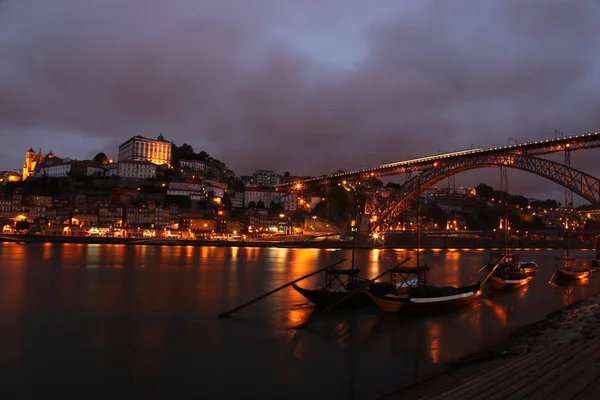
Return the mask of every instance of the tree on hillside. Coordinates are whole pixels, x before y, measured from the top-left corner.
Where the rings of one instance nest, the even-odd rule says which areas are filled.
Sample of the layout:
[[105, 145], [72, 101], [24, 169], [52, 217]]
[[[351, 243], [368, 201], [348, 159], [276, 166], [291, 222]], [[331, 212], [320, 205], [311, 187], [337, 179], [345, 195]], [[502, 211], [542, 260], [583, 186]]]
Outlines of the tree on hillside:
[[171, 149], [171, 165], [172, 165], [174, 169], [179, 170], [180, 168], [180, 163], [179, 148], [174, 144], [172, 144]]
[[229, 194], [228, 193], [224, 193], [222, 201], [223, 205], [223, 206], [227, 207], [231, 207], [232, 205], [231, 198]]
[[493, 197], [494, 193], [494, 188], [484, 183], [480, 183], [475, 189], [478, 196], [488, 199]]
[[187, 160], [193, 159], [195, 155], [194, 150], [192, 146], [186, 143], [183, 144], [177, 148], [177, 152], [180, 159], [189, 159]]
[[99, 152], [93, 159], [93, 161], [104, 165], [105, 164], [109, 164], [110, 161], [106, 155], [102, 152]]
[[242, 180], [240, 179], [232, 179], [230, 182], [231, 188], [232, 188], [234, 192], [241, 193], [245, 192], [245, 186]]

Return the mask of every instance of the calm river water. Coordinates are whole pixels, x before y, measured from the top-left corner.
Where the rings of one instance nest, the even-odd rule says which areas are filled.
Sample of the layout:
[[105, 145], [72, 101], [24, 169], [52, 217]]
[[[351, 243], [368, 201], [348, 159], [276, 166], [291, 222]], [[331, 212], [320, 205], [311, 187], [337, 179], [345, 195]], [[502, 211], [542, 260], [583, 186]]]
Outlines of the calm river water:
[[[408, 319], [382, 313], [376, 308], [332, 313], [301, 332], [290, 328], [308, 318], [313, 308], [291, 286], [225, 319], [216, 319], [216, 315], [297, 277], [351, 255], [349, 250], [332, 251], [312, 249], [197, 247], [54, 244], [23, 244], [1, 243], [0, 248], [0, 394], [43, 397], [68, 393], [101, 393], [144, 397], [233, 399], [282, 398], [371, 399], [409, 383], [412, 379], [437, 368], [445, 361], [456, 359], [499, 341], [516, 328], [537, 321], [553, 310], [600, 291], [600, 275], [578, 285], [556, 286], [548, 283], [556, 265], [555, 251], [519, 251], [522, 260], [536, 259], [541, 268], [529, 287], [513, 293], [488, 293], [471, 306], [460, 310]], [[487, 262], [487, 250], [441, 251], [423, 251], [421, 260], [431, 268], [429, 279], [439, 285], [465, 284], [477, 280], [476, 271]], [[365, 276], [375, 276], [411, 251], [391, 250], [356, 251], [356, 263]], [[304, 280], [304, 287], [322, 285], [323, 275]], [[582, 260], [592, 256], [592, 252], [575, 252]]]

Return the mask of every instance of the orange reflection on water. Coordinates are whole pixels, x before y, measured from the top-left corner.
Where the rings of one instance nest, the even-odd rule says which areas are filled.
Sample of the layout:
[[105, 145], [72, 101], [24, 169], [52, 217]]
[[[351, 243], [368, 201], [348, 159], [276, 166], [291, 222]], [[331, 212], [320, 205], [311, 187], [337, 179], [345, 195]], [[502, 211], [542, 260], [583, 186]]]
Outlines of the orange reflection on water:
[[200, 257], [203, 259], [207, 259], [209, 255], [209, 251], [208, 247], [205, 246], [201, 246], [200, 249]]
[[80, 262], [84, 259], [83, 254], [86, 249], [84, 244], [76, 244], [66, 243], [61, 246], [62, 247], [61, 258], [63, 261], [63, 266], [68, 268], [71, 267], [78, 267]]
[[436, 364], [439, 362], [439, 355], [441, 350], [440, 335], [441, 332], [440, 325], [429, 321], [428, 326], [428, 335], [430, 344], [429, 347], [429, 354], [433, 363]]
[[487, 299], [481, 298], [481, 303], [491, 308], [494, 314], [498, 319], [502, 327], [506, 329], [508, 321], [507, 311], [506, 307]]
[[[322, 253], [317, 249], [280, 249], [283, 250], [289, 250], [285, 252], [287, 261], [285, 261], [286, 265], [283, 272], [277, 274], [274, 278], [274, 282], [276, 281], [277, 285], [286, 283], [308, 274], [332, 263], [329, 261], [320, 260]], [[288, 307], [306, 303], [307, 301], [302, 295], [292, 288], [289, 287], [279, 292], [281, 304]], [[297, 283], [304, 288], [315, 288], [323, 285], [322, 281], [324, 274], [319, 273]], [[306, 309], [296, 310], [306, 314]]]
[[0, 303], [0, 310], [10, 312], [18, 312], [23, 304], [24, 288], [26, 284], [26, 273], [27, 261], [26, 257], [25, 246], [17, 243], [1, 243], [3, 260], [10, 262], [5, 262], [0, 265], [0, 293], [2, 300]]
[[447, 282], [448, 282], [452, 285], [460, 285], [460, 276], [459, 278], [461, 252], [448, 252], [445, 257], [444, 270]]
[[305, 275], [321, 267], [321, 266], [317, 264], [318, 254], [310, 249], [295, 249], [290, 255], [291, 260], [290, 264], [293, 277], [292, 279]]
[[43, 246], [43, 260], [47, 260], [51, 258], [52, 254], [53, 244], [49, 243], [44, 243]]
[[231, 250], [231, 255], [232, 261], [237, 261], [239, 251], [239, 247], [232, 247]]
[[247, 260], [250, 261], [254, 261], [259, 259], [260, 253], [261, 248], [257, 247], [248, 247], [246, 248]]
[[563, 297], [563, 306], [567, 306], [571, 304], [573, 300], [572, 293], [573, 295], [573, 288], [569, 286], [565, 287], [564, 286]]
[[273, 268], [274, 272], [279, 273], [285, 272], [287, 268], [287, 254], [290, 249], [286, 248], [270, 248], [269, 253], [273, 260]]
[[379, 261], [382, 256], [382, 251], [379, 249], [372, 249], [370, 252], [369, 257], [369, 261], [373, 262], [374, 263], [379, 263]]
[[288, 309], [286, 313], [286, 315], [287, 319], [291, 326], [296, 326], [304, 322], [307, 318], [307, 310], [301, 309]]

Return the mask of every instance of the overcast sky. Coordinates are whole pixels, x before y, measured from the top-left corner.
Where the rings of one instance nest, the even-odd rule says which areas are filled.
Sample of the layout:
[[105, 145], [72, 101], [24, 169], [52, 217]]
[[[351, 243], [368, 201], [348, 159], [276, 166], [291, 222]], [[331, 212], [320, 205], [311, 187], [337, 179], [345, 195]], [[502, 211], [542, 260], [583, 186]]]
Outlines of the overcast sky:
[[[240, 175], [263, 169], [313, 175], [368, 166], [446, 151], [508, 144], [509, 137], [521, 141], [554, 137], [555, 128], [568, 134], [600, 130], [600, 1], [594, 0], [307, 0], [301, 1], [265, 0], [0, 0], [0, 169], [21, 168], [29, 146], [64, 157], [88, 159], [101, 150], [116, 158], [118, 145], [135, 134], [154, 138], [160, 133], [177, 144], [185, 142], [220, 159]], [[563, 192], [561, 188], [535, 176], [509, 172], [511, 190], [541, 197]], [[599, 149], [573, 154], [574, 166], [600, 177]], [[460, 174], [456, 183], [468, 185], [483, 181], [498, 187], [501, 174], [496, 169]]]

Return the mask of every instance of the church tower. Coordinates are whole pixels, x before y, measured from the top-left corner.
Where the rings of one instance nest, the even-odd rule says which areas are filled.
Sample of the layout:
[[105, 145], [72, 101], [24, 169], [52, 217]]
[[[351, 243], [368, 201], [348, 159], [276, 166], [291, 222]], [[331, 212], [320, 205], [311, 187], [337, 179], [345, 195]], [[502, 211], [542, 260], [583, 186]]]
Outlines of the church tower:
[[22, 180], [24, 180], [28, 177], [32, 175], [35, 168], [36, 162], [36, 155], [35, 151], [31, 148], [26, 152], [25, 157], [25, 161], [23, 169], [22, 178]]

